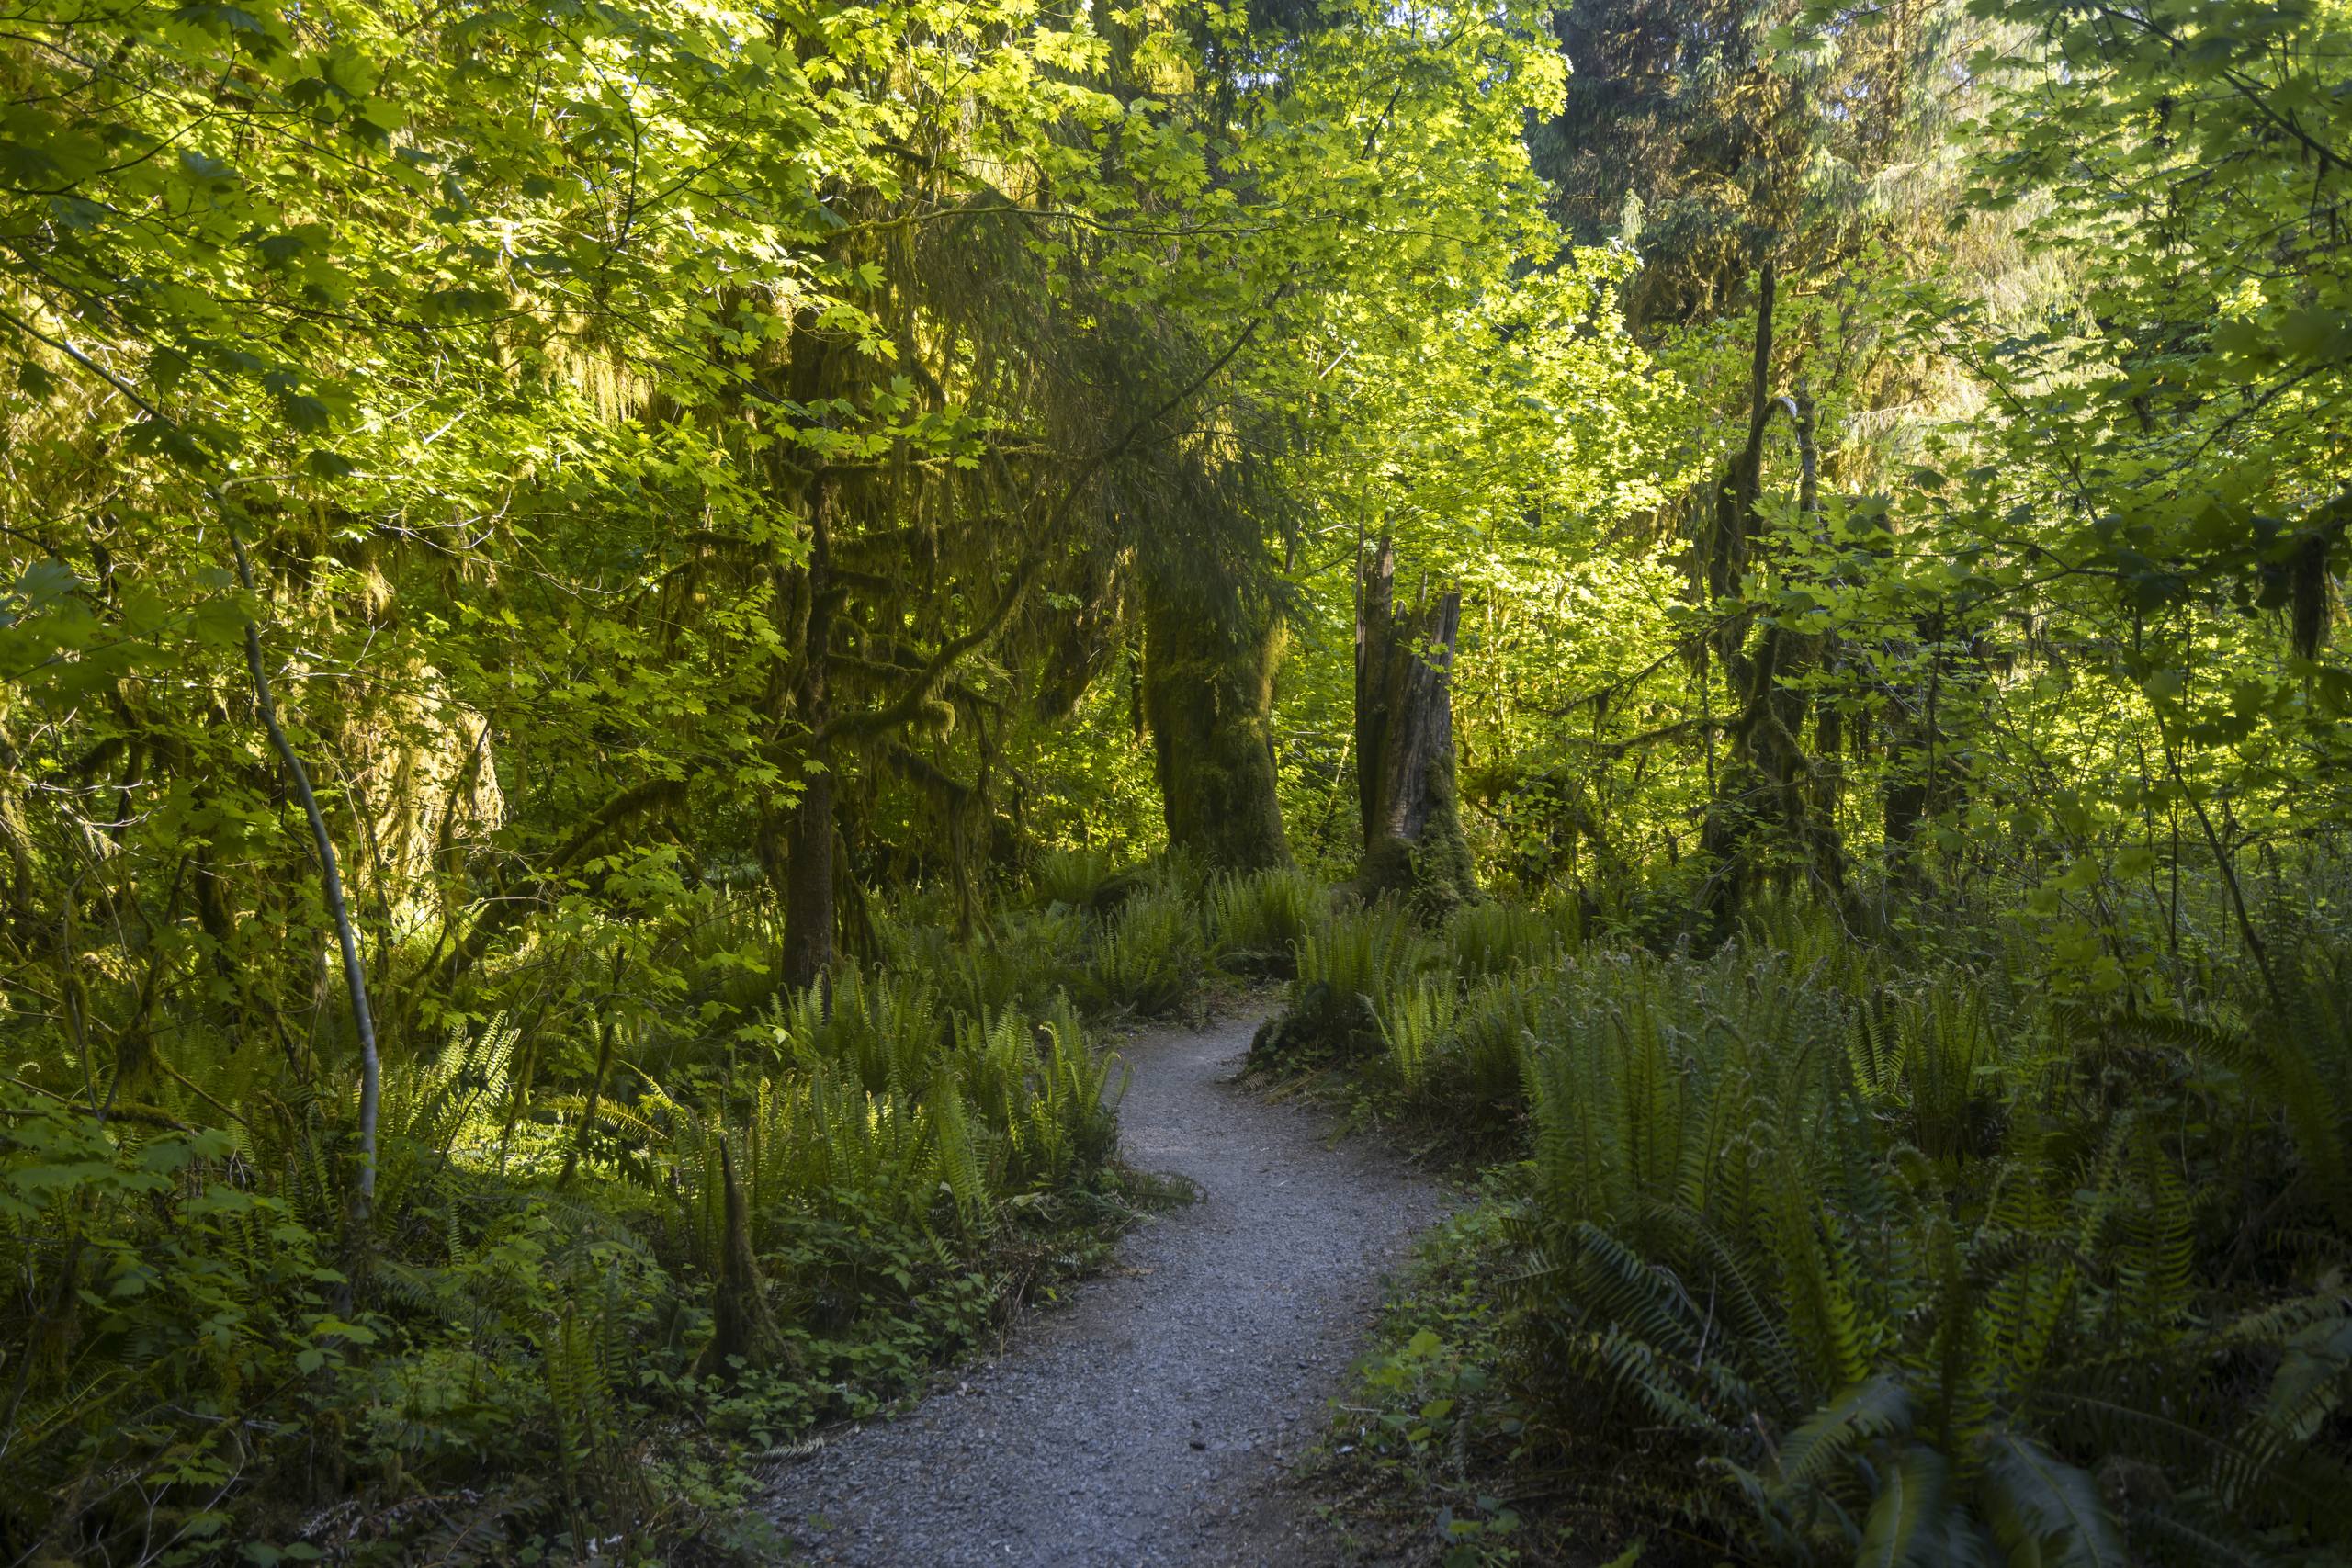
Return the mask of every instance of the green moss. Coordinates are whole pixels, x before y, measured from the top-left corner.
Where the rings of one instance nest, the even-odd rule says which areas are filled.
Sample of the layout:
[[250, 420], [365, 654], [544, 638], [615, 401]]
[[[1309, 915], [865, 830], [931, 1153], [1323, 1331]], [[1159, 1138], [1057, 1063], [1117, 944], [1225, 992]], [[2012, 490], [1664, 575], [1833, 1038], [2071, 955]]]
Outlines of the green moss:
[[1205, 614], [1182, 604], [1152, 603], [1147, 610], [1143, 702], [1153, 739], [1170, 847], [1215, 871], [1249, 873], [1293, 864], [1282, 820], [1271, 730], [1273, 678], [1284, 640], [1272, 616]]

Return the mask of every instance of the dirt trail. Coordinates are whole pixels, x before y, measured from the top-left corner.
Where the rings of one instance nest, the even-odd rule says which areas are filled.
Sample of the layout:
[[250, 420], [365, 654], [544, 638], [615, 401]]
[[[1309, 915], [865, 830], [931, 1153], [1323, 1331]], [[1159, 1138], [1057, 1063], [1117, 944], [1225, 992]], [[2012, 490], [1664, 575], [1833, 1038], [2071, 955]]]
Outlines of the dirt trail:
[[1379, 1298], [1379, 1280], [1442, 1208], [1437, 1189], [1364, 1138], [1329, 1146], [1328, 1123], [1305, 1108], [1270, 1104], [1234, 1085], [1255, 1021], [1145, 1036], [1121, 1050], [1135, 1076], [1120, 1112], [1124, 1156], [1141, 1170], [1178, 1172], [1201, 1184], [1204, 1201], [1150, 1219], [1125, 1241], [1114, 1270], [1080, 1287], [1067, 1304], [1022, 1325], [1001, 1358], [976, 1363], [910, 1414], [842, 1435], [783, 1476], [769, 1507], [813, 1562], [897, 1568], [945, 1564], [1312, 1564], [1334, 1560], [1322, 1530], [1278, 1482], [1284, 1466], [1313, 1438]]

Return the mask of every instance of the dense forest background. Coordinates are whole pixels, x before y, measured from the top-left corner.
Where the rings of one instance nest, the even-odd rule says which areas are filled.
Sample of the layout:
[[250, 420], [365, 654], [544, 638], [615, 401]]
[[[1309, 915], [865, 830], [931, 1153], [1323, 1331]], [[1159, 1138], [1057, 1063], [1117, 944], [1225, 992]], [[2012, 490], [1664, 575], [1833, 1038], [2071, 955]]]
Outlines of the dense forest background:
[[2352, 11], [2339, 0], [1415, 1], [379, 4], [32, 0], [0, 23], [0, 1544], [12, 1562], [730, 1557], [765, 1551], [749, 1458], [885, 1402], [1100, 1251], [1155, 1190], [1117, 1161], [1112, 1027], [1191, 1010], [1217, 977], [1288, 982], [1259, 1054], [1274, 1071], [1338, 1071], [1382, 1122], [1435, 1127], [1492, 1177], [1444, 1244], [1448, 1333], [1410, 1338], [1372, 1375], [1417, 1413], [1364, 1457], [1415, 1475], [1461, 1551], [1510, 1553], [1534, 1526], [1478, 1487], [1481, 1465], [1544, 1476], [1550, 1509], [1758, 1562], [2338, 1562], [2345, 1552], [2352, 1071], [2352, 693], [2339, 589], [2352, 522]]

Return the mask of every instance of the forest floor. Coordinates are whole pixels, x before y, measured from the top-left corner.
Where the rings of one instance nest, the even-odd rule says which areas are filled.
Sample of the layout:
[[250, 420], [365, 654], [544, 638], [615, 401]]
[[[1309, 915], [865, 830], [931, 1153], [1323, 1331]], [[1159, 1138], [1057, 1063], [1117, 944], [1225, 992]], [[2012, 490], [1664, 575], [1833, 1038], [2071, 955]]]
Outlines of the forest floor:
[[1125, 1240], [1110, 1272], [1076, 1289], [1062, 1307], [1023, 1322], [1000, 1355], [966, 1363], [911, 1413], [838, 1435], [781, 1478], [768, 1506], [814, 1562], [850, 1564], [1278, 1564], [1298, 1568], [1345, 1561], [1308, 1498], [1288, 1481], [1291, 1463], [1324, 1432], [1329, 1404], [1380, 1306], [1384, 1279], [1445, 1205], [1441, 1189], [1370, 1137], [1336, 1141], [1331, 1121], [1304, 1105], [1273, 1103], [1236, 1084], [1257, 1018], [1250, 1014], [1204, 1030], [1147, 1033], [1120, 1050], [1134, 1074], [1121, 1109], [1123, 1158], [1141, 1171], [1182, 1176], [1200, 1187], [1200, 1201], [1153, 1216]]

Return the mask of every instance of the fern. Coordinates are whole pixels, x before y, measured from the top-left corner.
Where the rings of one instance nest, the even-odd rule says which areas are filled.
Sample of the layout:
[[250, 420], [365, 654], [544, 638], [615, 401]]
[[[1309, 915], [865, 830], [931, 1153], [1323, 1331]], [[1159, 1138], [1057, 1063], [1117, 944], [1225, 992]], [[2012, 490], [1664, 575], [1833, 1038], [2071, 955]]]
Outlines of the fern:
[[1433, 1058], [1451, 1043], [1460, 998], [1449, 981], [1421, 981], [1394, 1000], [1388, 1011], [1375, 1019], [1386, 1053], [1387, 1068], [1398, 1087], [1408, 1096], [1419, 1096], [1427, 1089]]
[[1954, 1560], [1954, 1532], [1966, 1527], [1952, 1517], [1948, 1484], [1949, 1467], [1941, 1454], [1923, 1446], [1910, 1444], [1886, 1471], [1868, 1516], [1854, 1561], [1857, 1568], [1941, 1568]]
[[1132, 898], [1102, 926], [1087, 978], [1093, 996], [1105, 1009], [1129, 1011], [1143, 1017], [1165, 1017], [1179, 1009], [1198, 986], [1205, 951], [1198, 919], [1188, 901], [1170, 892], [1148, 892]]
[[1784, 1488], [1815, 1484], [1827, 1479], [1835, 1468], [1849, 1462], [1858, 1445], [1910, 1432], [1916, 1413], [1911, 1393], [1895, 1378], [1883, 1374], [1849, 1389], [1811, 1416], [1781, 1443], [1777, 1479]]
[[2051, 1564], [2051, 1568], [2127, 1568], [2130, 1562], [2118, 1527], [2089, 1474], [2059, 1461], [2033, 1441], [2010, 1431], [1994, 1434], [1985, 1443], [1981, 1492], [1993, 1533], [2012, 1560]]
[[1225, 874], [1209, 885], [1207, 917], [1214, 952], [1222, 965], [1244, 974], [1287, 975], [1295, 973], [1298, 952], [1329, 900], [1319, 886], [1296, 870], [1275, 869], [1247, 874]]
[[[2260, 1531], [2342, 1540], [2352, 1493], [2317, 1439], [2352, 1402], [2352, 1342], [2339, 1303], [2309, 1294], [2206, 1328], [2216, 1234], [2202, 1217], [2218, 1195], [2191, 1174], [2226, 1137], [2300, 1156], [2328, 1105], [2298, 1134], [2280, 1099], [2290, 1084], [2333, 1084], [2334, 1044], [2298, 1051], [2307, 1072], [2219, 1021], [2122, 1021], [2040, 1003], [1959, 967], [1888, 985], [1881, 969], [1825, 946], [1798, 921], [1793, 953], [1734, 942], [1705, 959], [1599, 949], [1473, 988], [1452, 1020], [1456, 1043], [1503, 997], [1523, 1025], [1524, 1211], [1513, 1225], [1525, 1262], [1505, 1283], [1522, 1378], [1564, 1433], [1608, 1410], [1650, 1432], [1660, 1451], [1700, 1454], [1723, 1488], [1686, 1505], [1732, 1535], [1796, 1560], [2113, 1562], [2143, 1517], [2154, 1540], [2206, 1535], [2258, 1557]], [[2185, 1134], [2178, 1110], [2150, 1097], [2149, 1052], [2224, 1066], [2199, 1092], [2233, 1096]], [[2207, 1495], [2238, 1517], [2136, 1501], [2119, 1513], [2089, 1474], [2107, 1457], [2163, 1477], [2171, 1498]], [[1426, 1003], [1409, 992], [1383, 1034], [1435, 1097], [1463, 1067], [1459, 1043], [1416, 1056]], [[2300, 1166], [2288, 1197], [2314, 1200], [2328, 1179], [2325, 1160]]]

